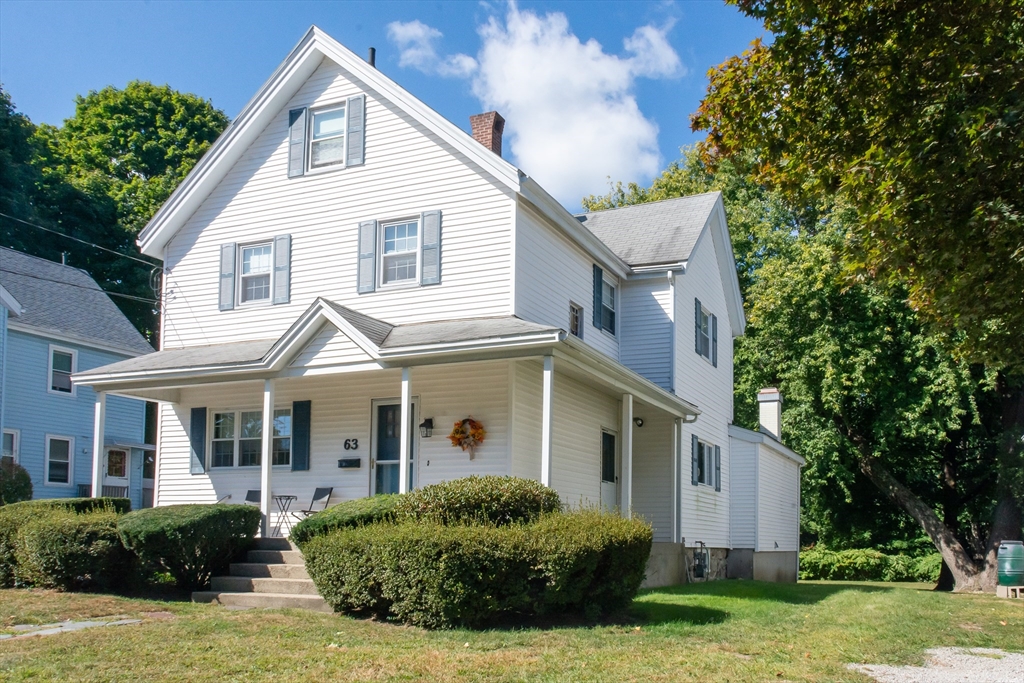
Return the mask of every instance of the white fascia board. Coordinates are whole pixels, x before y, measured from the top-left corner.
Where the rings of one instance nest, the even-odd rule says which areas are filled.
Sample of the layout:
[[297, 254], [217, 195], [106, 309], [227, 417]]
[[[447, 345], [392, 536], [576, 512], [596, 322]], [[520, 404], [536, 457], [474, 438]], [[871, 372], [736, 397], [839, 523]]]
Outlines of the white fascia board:
[[351, 73], [369, 87], [418, 119], [428, 129], [514, 191], [519, 191], [519, 170], [478, 143], [467, 133], [450, 122], [382, 73], [329, 36], [315, 25], [305, 35], [154, 216], [140, 234], [138, 243], [143, 253], [158, 258], [163, 258], [163, 247], [197, 209], [270, 122], [295, 94], [326, 57]]
[[368, 339], [322, 300], [318, 298], [293, 324], [272, 347], [264, 357], [263, 362], [268, 370], [280, 370], [286, 365], [318, 334], [325, 323], [332, 325], [348, 337], [374, 360], [380, 357], [376, 345]]
[[666, 273], [671, 274], [677, 273], [681, 274], [685, 274], [687, 267], [688, 261], [681, 261], [672, 263], [643, 266], [633, 266], [631, 275], [628, 277], [628, 281], [648, 280], [654, 278], [663, 279]]
[[734, 337], [742, 336], [745, 332], [746, 323], [743, 300], [738, 279], [736, 264], [721, 193], [720, 192], [711, 214], [717, 217], [718, 221], [709, 221], [712, 226], [716, 254], [720, 271], [730, 318], [730, 322]]
[[8, 320], [8, 330], [19, 332], [48, 340], [77, 345], [127, 357], [138, 357], [152, 352], [142, 352], [113, 345], [105, 344], [66, 333], [39, 327], [26, 325], [14, 320]]
[[23, 313], [24, 309], [14, 296], [5, 288], [0, 284], [0, 305], [2, 305], [8, 309], [12, 315], [19, 316]]
[[802, 467], [806, 464], [806, 460], [800, 455], [769, 435], [730, 424], [728, 427], [728, 433], [731, 438], [735, 438], [750, 443], [763, 445], [791, 460]]
[[461, 342], [421, 345], [381, 349], [380, 354], [381, 359], [393, 363], [400, 360], [445, 354], [464, 353], [470, 351], [489, 351], [516, 348], [526, 346], [548, 346], [564, 340], [566, 332], [559, 330], [552, 332], [532, 333], [481, 340], [469, 340]]
[[520, 195], [543, 216], [548, 218], [572, 241], [580, 246], [606, 269], [625, 280], [631, 272], [630, 266], [615, 254], [611, 249], [584, 226], [534, 180], [530, 176], [522, 175]]

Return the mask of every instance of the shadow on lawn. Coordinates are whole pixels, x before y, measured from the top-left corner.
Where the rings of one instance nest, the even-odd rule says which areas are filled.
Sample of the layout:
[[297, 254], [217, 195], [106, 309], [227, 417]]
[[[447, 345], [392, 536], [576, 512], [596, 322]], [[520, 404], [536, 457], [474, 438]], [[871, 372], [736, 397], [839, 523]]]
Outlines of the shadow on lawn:
[[812, 584], [788, 584], [739, 580], [722, 580], [705, 583], [699, 583], [647, 590], [642, 592], [636, 604], [676, 604], [672, 602], [664, 603], [655, 598], [660, 595], [685, 596], [712, 596], [735, 599], [782, 602], [793, 604], [811, 604], [820, 602], [838, 593], [846, 591], [854, 591], [866, 593], [887, 592], [897, 589], [883, 586], [852, 583]]

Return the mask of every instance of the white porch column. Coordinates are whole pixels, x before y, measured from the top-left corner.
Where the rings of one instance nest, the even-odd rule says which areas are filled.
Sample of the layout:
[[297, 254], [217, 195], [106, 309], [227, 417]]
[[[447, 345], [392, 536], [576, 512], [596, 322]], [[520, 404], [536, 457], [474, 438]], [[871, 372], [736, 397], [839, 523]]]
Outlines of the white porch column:
[[[106, 392], [98, 391], [96, 395], [94, 411], [93, 457], [92, 468], [91, 494], [93, 498], [101, 497], [102, 493], [103, 463], [105, 450], [104, 446], [105, 436], [104, 432], [106, 411]], [[69, 479], [73, 480], [73, 473], [70, 473]]]
[[260, 510], [262, 514], [261, 536], [265, 538], [269, 537], [272, 526], [271, 521], [272, 507], [272, 490], [273, 424], [274, 402], [274, 380], [268, 379], [264, 381], [262, 419]]
[[672, 542], [678, 542], [680, 534], [680, 514], [681, 502], [680, 498], [682, 465], [681, 454], [681, 429], [682, 421], [678, 418], [673, 421], [672, 455], [673, 459], [672, 474], [672, 504], [673, 508], [672, 517]]
[[552, 446], [553, 398], [554, 366], [554, 358], [550, 355], [545, 355], [543, 364], [542, 428], [541, 461], [541, 483], [545, 486], [551, 487], [552, 477], [552, 460], [551, 456]]
[[631, 517], [632, 489], [632, 460], [633, 422], [633, 394], [624, 394], [622, 398], [622, 483], [621, 508], [626, 517]]
[[411, 412], [411, 371], [409, 367], [402, 368], [400, 425], [400, 473], [399, 492], [403, 494], [409, 492], [410, 450], [411, 433], [410, 428], [412, 419]]

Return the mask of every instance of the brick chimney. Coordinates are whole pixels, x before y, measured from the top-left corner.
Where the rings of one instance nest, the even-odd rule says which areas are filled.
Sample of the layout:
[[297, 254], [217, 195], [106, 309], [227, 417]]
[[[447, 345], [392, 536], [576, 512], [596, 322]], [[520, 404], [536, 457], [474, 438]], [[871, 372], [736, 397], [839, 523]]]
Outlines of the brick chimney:
[[765, 388], [758, 391], [759, 419], [761, 432], [767, 432], [777, 440], [781, 442], [781, 416], [783, 399], [777, 388]]
[[500, 157], [502, 153], [502, 135], [505, 122], [502, 116], [495, 111], [470, 116], [472, 135], [477, 141]]

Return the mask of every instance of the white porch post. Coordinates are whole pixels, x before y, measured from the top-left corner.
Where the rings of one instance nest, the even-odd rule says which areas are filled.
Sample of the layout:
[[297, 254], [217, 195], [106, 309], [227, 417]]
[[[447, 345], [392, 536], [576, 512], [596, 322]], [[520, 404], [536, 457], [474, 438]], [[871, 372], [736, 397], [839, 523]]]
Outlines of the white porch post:
[[272, 476], [274, 391], [274, 381], [268, 378], [264, 382], [262, 420], [260, 508], [262, 515], [261, 536], [268, 539], [271, 530]]
[[552, 480], [552, 460], [551, 456], [552, 446], [554, 360], [552, 355], [545, 355], [543, 363], [542, 429], [541, 460], [541, 484], [550, 487]]
[[102, 482], [105, 434], [104, 435], [106, 408], [106, 392], [98, 391], [96, 395], [94, 410], [93, 458], [92, 467], [91, 496], [96, 499], [102, 495]]
[[682, 462], [681, 461], [681, 420], [676, 418], [673, 422], [672, 455], [673, 459], [672, 474], [672, 503], [673, 507], [672, 518], [672, 541], [677, 543], [680, 535], [680, 511], [681, 503], [680, 499]]
[[400, 473], [399, 492], [403, 494], [409, 492], [410, 449], [411, 397], [411, 371], [409, 367], [402, 368], [400, 425]]
[[624, 394], [622, 398], [622, 493], [621, 508], [627, 518], [631, 516], [632, 490], [632, 457], [633, 425], [633, 394]]

